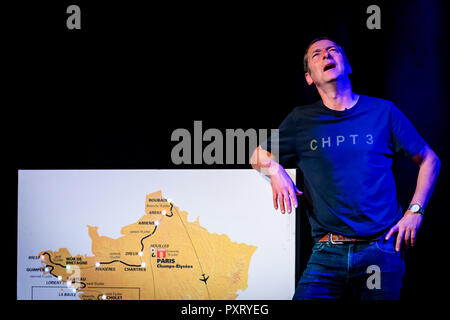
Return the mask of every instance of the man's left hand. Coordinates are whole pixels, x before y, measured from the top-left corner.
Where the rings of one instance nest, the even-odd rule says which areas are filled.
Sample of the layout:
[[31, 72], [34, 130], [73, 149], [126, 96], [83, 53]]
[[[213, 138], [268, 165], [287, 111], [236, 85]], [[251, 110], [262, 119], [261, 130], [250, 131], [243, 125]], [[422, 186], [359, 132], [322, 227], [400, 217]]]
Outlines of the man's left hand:
[[405, 213], [401, 220], [394, 226], [390, 229], [385, 238], [387, 241], [391, 237], [393, 233], [398, 232], [398, 234], [395, 249], [397, 252], [400, 251], [402, 240], [405, 242], [406, 248], [413, 247], [415, 244], [416, 233], [420, 226], [423, 218], [422, 214], [414, 213], [409, 210], [405, 212]]

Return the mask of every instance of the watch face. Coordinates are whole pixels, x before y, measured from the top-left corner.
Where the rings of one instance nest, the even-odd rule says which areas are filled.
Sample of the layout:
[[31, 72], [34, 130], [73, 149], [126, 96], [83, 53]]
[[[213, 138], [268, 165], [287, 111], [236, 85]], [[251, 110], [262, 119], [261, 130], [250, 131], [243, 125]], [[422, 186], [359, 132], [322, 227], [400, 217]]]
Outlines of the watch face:
[[420, 210], [420, 206], [416, 204], [415, 204], [411, 206], [410, 210], [413, 212], [418, 212]]

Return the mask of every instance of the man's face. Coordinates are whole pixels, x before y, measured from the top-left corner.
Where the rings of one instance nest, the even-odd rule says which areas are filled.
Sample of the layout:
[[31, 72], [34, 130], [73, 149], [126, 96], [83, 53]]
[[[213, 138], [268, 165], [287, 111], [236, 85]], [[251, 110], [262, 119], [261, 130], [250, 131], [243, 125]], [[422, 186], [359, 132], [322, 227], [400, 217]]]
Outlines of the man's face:
[[351, 69], [339, 48], [333, 41], [327, 40], [321, 40], [316, 42], [309, 48], [307, 52], [309, 72], [305, 74], [307, 82], [310, 85], [314, 84], [319, 85], [335, 81], [342, 76], [346, 76], [351, 73]]

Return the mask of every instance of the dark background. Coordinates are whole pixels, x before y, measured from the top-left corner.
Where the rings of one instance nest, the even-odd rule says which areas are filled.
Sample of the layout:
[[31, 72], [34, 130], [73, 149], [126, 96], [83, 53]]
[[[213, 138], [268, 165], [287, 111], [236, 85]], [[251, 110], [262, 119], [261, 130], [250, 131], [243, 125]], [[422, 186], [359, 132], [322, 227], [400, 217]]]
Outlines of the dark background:
[[[318, 95], [304, 81], [302, 62], [305, 47], [315, 37], [326, 35], [336, 40], [345, 50], [353, 69], [352, 81], [355, 92], [391, 100], [404, 112], [442, 161], [441, 174], [418, 235], [417, 247], [407, 253], [407, 268], [402, 299], [433, 300], [443, 296], [445, 277], [447, 202], [444, 188], [448, 172], [448, 95], [448, 39], [445, 1], [327, 1], [305, 2], [295, 7], [255, 4], [251, 6], [220, 4], [145, 4], [128, 1], [49, 1], [21, 2], [13, 12], [15, 19], [8, 25], [9, 55], [5, 61], [8, 67], [6, 93], [12, 97], [3, 106], [4, 143], [13, 184], [17, 185], [17, 169], [92, 169], [171, 168], [207, 169], [250, 168], [250, 165], [173, 165], [170, 156], [174, 144], [170, 138], [173, 130], [184, 127], [193, 133], [193, 120], [203, 120], [203, 131], [209, 128], [275, 129], [295, 106], [317, 101]], [[394, 167], [401, 201], [406, 208], [414, 191], [418, 168], [410, 161], [399, 158]], [[298, 260], [299, 275], [307, 260], [311, 245], [307, 222], [298, 214], [301, 232]], [[366, 7], [375, 3], [381, 7], [381, 30], [368, 30]], [[66, 9], [72, 3], [81, 7], [81, 30], [68, 30]], [[16, 194], [10, 198], [16, 205]]]

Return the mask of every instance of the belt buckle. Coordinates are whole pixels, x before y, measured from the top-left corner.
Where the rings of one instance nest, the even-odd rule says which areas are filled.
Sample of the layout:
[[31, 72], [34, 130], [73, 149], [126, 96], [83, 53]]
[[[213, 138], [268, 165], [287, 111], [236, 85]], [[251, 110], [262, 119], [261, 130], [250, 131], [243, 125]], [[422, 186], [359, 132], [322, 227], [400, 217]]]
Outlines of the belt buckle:
[[339, 241], [333, 241], [332, 237], [333, 235], [331, 232], [329, 235], [329, 239], [332, 245], [333, 244], [342, 244], [345, 242]]

